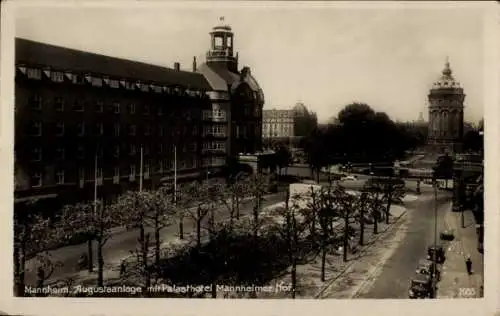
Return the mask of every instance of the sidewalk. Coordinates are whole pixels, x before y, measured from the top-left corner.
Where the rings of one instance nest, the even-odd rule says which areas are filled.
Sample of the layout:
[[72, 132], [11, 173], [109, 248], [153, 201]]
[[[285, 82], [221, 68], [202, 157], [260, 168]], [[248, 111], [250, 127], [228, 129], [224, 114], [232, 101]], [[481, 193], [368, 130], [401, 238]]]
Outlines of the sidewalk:
[[[475, 227], [475, 223], [472, 212], [468, 210], [464, 212], [465, 224], [465, 228], [461, 227], [461, 212], [452, 212], [450, 209], [445, 216], [445, 222], [448, 228], [453, 230], [455, 235], [455, 240], [451, 241], [447, 246], [446, 253], [446, 260], [443, 266], [442, 278], [438, 285], [438, 289], [437, 298], [478, 298], [483, 297], [482, 292], [480, 288], [483, 284], [483, 279], [484, 259], [482, 254], [477, 251], [477, 236]], [[471, 255], [473, 273], [469, 276], [467, 273], [465, 262], [467, 255]]]

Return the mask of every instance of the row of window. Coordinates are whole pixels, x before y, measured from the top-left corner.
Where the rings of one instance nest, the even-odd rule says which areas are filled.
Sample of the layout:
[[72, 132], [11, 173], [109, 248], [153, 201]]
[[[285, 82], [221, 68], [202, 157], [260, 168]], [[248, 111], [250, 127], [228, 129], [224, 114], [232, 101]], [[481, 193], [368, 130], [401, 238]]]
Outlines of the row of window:
[[149, 92], [173, 94], [181, 95], [185, 94], [192, 97], [202, 97], [206, 94], [204, 91], [191, 89], [186, 89], [179, 87], [170, 87], [162, 85], [144, 83], [139, 81], [132, 81], [124, 79], [119, 80], [101, 76], [97, 76], [89, 74], [82, 75], [69, 72], [54, 71], [49, 69], [43, 70], [36, 68], [20, 66], [19, 70], [23, 73], [30, 79], [37, 80], [41, 80], [43, 73], [48, 78], [54, 82], [61, 83], [67, 81], [77, 85], [88, 84], [97, 87], [101, 87], [106, 85], [112, 88], [123, 88], [127, 90], [138, 90], [144, 92]]
[[219, 109], [215, 109], [211, 110], [204, 110], [202, 114], [203, 118], [203, 120], [209, 120], [216, 121], [220, 122], [227, 121], [227, 115], [226, 111]]
[[[132, 115], [140, 112], [144, 115], [151, 115], [151, 105], [145, 104], [140, 105], [133, 103], [129, 103], [125, 105], [127, 113]], [[42, 110], [45, 103], [42, 96], [35, 94], [29, 98], [28, 105], [33, 110]], [[89, 102], [79, 99], [70, 102], [69, 108], [76, 112], [84, 112], [88, 107]], [[53, 101], [54, 110], [58, 112], [62, 112], [65, 110], [67, 103], [62, 97], [55, 97]], [[105, 113], [105, 102], [101, 100], [96, 100], [92, 102], [94, 111], [98, 113]], [[111, 113], [120, 114], [122, 111], [122, 104], [118, 102], [113, 102], [109, 105]], [[164, 109], [162, 105], [157, 108], [156, 114], [159, 116], [164, 116]], [[189, 110], [183, 113], [184, 119], [191, 119], [192, 115]]]
[[[34, 162], [42, 161], [42, 148], [38, 146], [33, 146], [31, 150], [30, 160]], [[196, 152], [198, 147], [196, 143], [192, 142], [194, 143], [184, 144], [178, 147], [177, 149], [179, 153]], [[173, 144], [165, 144], [159, 143], [156, 148], [158, 154], [169, 153], [173, 153]], [[57, 147], [55, 153], [55, 159], [63, 162], [66, 158], [66, 152], [65, 148], [61, 147]], [[129, 144], [125, 147], [127, 147], [128, 155], [134, 156], [140, 154], [140, 147], [134, 144]], [[86, 154], [85, 149], [83, 145], [79, 145], [77, 148], [77, 159], [86, 159]], [[117, 146], [113, 146], [113, 156], [116, 158], [120, 157], [123, 153], [122, 152], [123, 147]], [[151, 147], [148, 145], [143, 145], [143, 155], [148, 157], [151, 153]], [[102, 147], [97, 152], [97, 156], [100, 158], [104, 156], [104, 151]], [[96, 154], [93, 150], [92, 153], [94, 155]]]
[[[174, 164], [172, 160], [159, 160], [152, 171], [152, 161], [145, 162], [143, 169], [143, 177], [148, 180], [152, 174], [161, 174], [173, 171], [174, 167]], [[102, 168], [94, 169], [90, 169], [80, 168], [78, 172], [78, 180], [81, 187], [87, 181], [92, 181], [96, 180], [98, 185], [102, 185], [104, 180]], [[128, 172], [124, 172], [123, 168], [117, 167], [113, 167], [113, 182], [118, 183], [120, 178], [128, 177], [130, 181], [134, 181], [139, 176], [137, 165], [129, 165]], [[185, 160], [179, 161], [176, 168], [181, 171], [198, 167], [198, 160], [191, 158]], [[43, 186], [43, 172], [34, 172], [30, 178], [30, 186], [35, 188]], [[67, 183], [66, 172], [59, 169], [54, 172], [54, 179], [56, 184], [63, 184]], [[19, 187], [19, 182], [15, 184]]]
[[220, 151], [225, 152], [226, 150], [226, 142], [220, 141], [215, 141], [213, 142], [204, 142], [203, 145], [203, 150], [204, 152], [209, 151]]
[[[28, 133], [32, 136], [42, 136], [43, 125], [41, 121], [32, 121], [29, 126]], [[65, 124], [63, 121], [55, 122], [54, 131], [54, 136], [64, 136], [66, 131], [65, 128]], [[81, 122], [76, 124], [76, 134], [79, 136], [85, 136], [89, 132], [88, 124]], [[90, 131], [91, 134], [98, 135], [104, 135], [106, 129], [104, 123], [96, 123], [94, 127], [94, 132]], [[136, 124], [129, 124], [126, 128], [127, 135], [134, 136], [138, 135], [138, 129]], [[114, 123], [113, 128], [113, 136], [120, 136], [122, 127], [120, 123]], [[151, 126], [147, 125], [142, 127], [143, 135], [148, 136], [152, 135], [152, 130]], [[195, 137], [198, 133], [197, 125], [190, 128], [190, 133]], [[158, 126], [158, 136], [164, 136], [165, 130], [164, 126]], [[187, 131], [187, 127], [183, 126], [183, 130]]]
[[225, 125], [209, 125], [203, 127], [203, 136], [208, 136], [227, 137], [227, 126]]

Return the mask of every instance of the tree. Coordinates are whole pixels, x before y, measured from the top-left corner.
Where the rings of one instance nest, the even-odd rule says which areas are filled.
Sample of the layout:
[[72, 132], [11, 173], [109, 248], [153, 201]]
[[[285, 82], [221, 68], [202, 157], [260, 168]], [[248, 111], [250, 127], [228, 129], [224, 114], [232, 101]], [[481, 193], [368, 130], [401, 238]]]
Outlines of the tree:
[[355, 196], [345, 191], [345, 190], [342, 186], [338, 185], [334, 191], [334, 198], [335, 198], [339, 214], [339, 216], [343, 221], [343, 234], [342, 238], [343, 244], [343, 258], [344, 262], [347, 261], [347, 253], [349, 246], [349, 241], [351, 233], [350, 224], [350, 219], [356, 217], [357, 205]]
[[196, 229], [196, 242], [197, 248], [201, 248], [201, 236], [202, 222], [210, 212], [211, 210], [207, 202], [209, 202], [209, 196], [208, 187], [199, 183], [195, 182], [190, 185], [185, 187], [180, 193], [180, 197], [179, 201], [181, 205], [184, 215], [193, 219], [195, 223]]
[[359, 196], [357, 208], [358, 210], [358, 216], [357, 218], [360, 225], [360, 233], [358, 245], [362, 246], [364, 245], [364, 236], [366, 217], [366, 211], [368, 207], [369, 199], [368, 192], [365, 191]]
[[260, 220], [259, 215], [262, 210], [262, 204], [264, 201], [264, 197], [266, 193], [269, 193], [267, 189], [269, 185], [269, 177], [261, 174], [252, 174], [246, 181], [246, 186], [248, 190], [249, 197], [251, 198], [253, 206], [252, 209], [252, 230], [255, 242], [259, 234], [259, 230], [261, 225], [262, 224]]
[[146, 216], [146, 220], [154, 229], [155, 253], [155, 265], [159, 267], [160, 261], [160, 248], [161, 242], [160, 235], [162, 230], [174, 223], [175, 210], [175, 206], [169, 197], [170, 188], [165, 187], [155, 191], [148, 192], [143, 196], [149, 200], [150, 207], [149, 208], [150, 212]]
[[381, 188], [380, 189], [383, 193], [383, 200], [386, 201], [386, 207], [384, 208], [385, 214], [385, 218], [386, 224], [389, 224], [390, 210], [391, 206], [394, 201], [401, 201], [404, 194], [404, 190], [401, 185], [392, 179], [386, 179], [385, 183], [381, 184]]
[[333, 221], [338, 218], [338, 212], [333, 196], [332, 186], [331, 185], [325, 189], [321, 190], [320, 201], [320, 209], [318, 213], [318, 217], [320, 228], [321, 243], [320, 245], [322, 254], [321, 261], [321, 281], [324, 282], [325, 280], [326, 258], [327, 252], [329, 247], [336, 238], [336, 234], [332, 227]]
[[[60, 231], [56, 228], [52, 226], [50, 220], [44, 218], [30, 211], [31, 211], [39, 200], [33, 200], [27, 203], [28, 210], [14, 211], [14, 268], [15, 290], [16, 295], [21, 297], [25, 295], [25, 276], [26, 262], [31, 259], [37, 260], [40, 263], [36, 264], [43, 269], [53, 265], [48, 256], [44, 252], [50, 245], [54, 241], [60, 238]], [[51, 272], [48, 274], [44, 272], [45, 275], [41, 279], [42, 283], [50, 276]]]
[[329, 158], [325, 154], [324, 140], [324, 136], [322, 130], [316, 129], [309, 135], [304, 139], [303, 144], [303, 148], [305, 152], [307, 162], [311, 171], [311, 174], [313, 177], [316, 172], [316, 181], [319, 182], [320, 174], [322, 167], [326, 166], [328, 161], [327, 158]]

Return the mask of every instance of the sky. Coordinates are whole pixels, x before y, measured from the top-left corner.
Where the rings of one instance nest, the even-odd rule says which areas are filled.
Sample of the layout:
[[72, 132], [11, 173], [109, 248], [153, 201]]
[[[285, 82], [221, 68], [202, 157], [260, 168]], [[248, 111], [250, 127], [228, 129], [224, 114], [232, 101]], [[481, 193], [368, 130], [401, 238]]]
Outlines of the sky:
[[265, 108], [287, 109], [292, 107], [299, 101], [318, 114], [320, 121], [325, 121], [339, 112], [346, 105], [353, 102], [367, 103], [377, 111], [384, 111], [394, 120], [417, 120], [421, 111], [427, 120], [427, 96], [433, 82], [438, 80], [448, 55], [454, 76], [462, 85], [466, 94], [465, 105], [465, 120], [476, 122], [483, 116], [484, 50], [484, 9], [478, 6], [472, 7], [385, 5], [343, 5], [319, 3], [256, 3], [234, 2], [230, 5], [213, 2], [181, 4], [151, 2], [140, 6], [112, 5], [94, 6], [76, 5], [36, 7], [32, 5], [18, 9], [16, 13], [16, 36], [67, 47], [169, 67], [178, 61], [185, 70], [191, 70], [193, 55], [202, 63], [209, 48], [209, 33], [212, 27], [220, 24], [219, 17], [224, 16], [224, 23], [232, 27], [234, 34], [234, 45], [239, 54], [240, 68], [248, 65], [265, 93]]

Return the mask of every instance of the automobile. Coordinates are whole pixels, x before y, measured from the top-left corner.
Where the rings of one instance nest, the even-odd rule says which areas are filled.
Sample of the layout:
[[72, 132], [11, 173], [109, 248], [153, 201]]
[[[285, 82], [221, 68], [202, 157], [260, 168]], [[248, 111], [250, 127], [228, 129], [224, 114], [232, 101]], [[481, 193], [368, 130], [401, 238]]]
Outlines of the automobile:
[[356, 181], [357, 179], [358, 178], [354, 175], [347, 175], [343, 177], [342, 176], [341, 181]]
[[445, 230], [440, 233], [440, 239], [446, 241], [453, 241], [455, 237], [454, 234], [455, 233], [451, 230]]
[[417, 274], [421, 274], [430, 276], [432, 279], [434, 275], [436, 276], [436, 280], [439, 281], [440, 279], [441, 272], [438, 268], [437, 264], [431, 261], [426, 259], [421, 259], [423, 260], [419, 260], [418, 265], [416, 271]]
[[410, 281], [410, 287], [408, 293], [409, 299], [421, 299], [432, 298], [433, 287], [433, 283], [431, 277], [427, 275], [420, 274], [416, 274]]
[[[436, 263], [442, 264], [445, 260], [445, 255], [443, 246], [439, 244], [435, 244], [437, 245], [430, 245], [427, 250], [427, 259], [432, 261], [436, 260]], [[434, 257], [434, 256], [436, 256], [435, 260]]]

